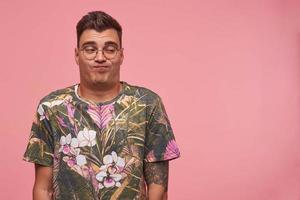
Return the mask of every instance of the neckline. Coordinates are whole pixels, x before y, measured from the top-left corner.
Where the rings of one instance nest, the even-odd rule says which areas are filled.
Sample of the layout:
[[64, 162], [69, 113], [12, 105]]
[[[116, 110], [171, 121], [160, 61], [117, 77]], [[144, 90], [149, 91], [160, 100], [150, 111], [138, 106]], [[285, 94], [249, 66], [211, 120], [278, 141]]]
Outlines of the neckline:
[[75, 95], [78, 100], [87, 104], [90, 104], [98, 106], [105, 105], [109, 104], [118, 100], [123, 94], [125, 90], [125, 88], [126, 82], [124, 81], [120, 81], [121, 85], [121, 89], [118, 95], [116, 96], [112, 99], [107, 101], [96, 103], [90, 100], [86, 99], [83, 98], [78, 95], [78, 88], [80, 84], [81, 83], [79, 83], [75, 85], [74, 86], [74, 91]]

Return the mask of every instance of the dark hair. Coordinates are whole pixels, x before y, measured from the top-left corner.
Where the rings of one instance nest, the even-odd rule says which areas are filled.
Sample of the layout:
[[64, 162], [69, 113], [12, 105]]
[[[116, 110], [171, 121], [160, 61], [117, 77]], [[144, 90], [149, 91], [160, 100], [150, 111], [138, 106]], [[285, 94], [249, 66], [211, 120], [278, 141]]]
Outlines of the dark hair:
[[89, 29], [93, 29], [99, 32], [106, 30], [111, 28], [116, 30], [119, 38], [120, 43], [120, 47], [122, 47], [122, 28], [120, 24], [112, 17], [106, 13], [102, 11], [94, 11], [90, 12], [86, 15], [82, 17], [76, 26], [77, 34], [77, 47], [79, 47], [79, 43], [80, 37], [85, 30]]

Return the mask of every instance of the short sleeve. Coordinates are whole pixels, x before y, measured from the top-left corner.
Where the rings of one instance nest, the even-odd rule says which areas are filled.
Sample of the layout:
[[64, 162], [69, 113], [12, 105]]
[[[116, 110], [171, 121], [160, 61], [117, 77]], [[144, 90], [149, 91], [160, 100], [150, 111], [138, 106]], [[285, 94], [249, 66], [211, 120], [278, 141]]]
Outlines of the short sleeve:
[[45, 110], [44, 106], [41, 103], [38, 107], [37, 111], [35, 114], [31, 129], [31, 131], [28, 144], [25, 152], [23, 158], [23, 160], [45, 166], [52, 166], [53, 162], [53, 150], [54, 152], [53, 138], [51, 128], [48, 117], [48, 115]]
[[154, 105], [149, 117], [146, 129], [145, 152], [145, 156], [144, 160], [147, 162], [155, 162], [160, 161], [171, 160], [179, 157], [180, 155], [179, 149], [177, 146], [172, 128], [164, 106], [162, 99], [158, 96], [154, 103]]

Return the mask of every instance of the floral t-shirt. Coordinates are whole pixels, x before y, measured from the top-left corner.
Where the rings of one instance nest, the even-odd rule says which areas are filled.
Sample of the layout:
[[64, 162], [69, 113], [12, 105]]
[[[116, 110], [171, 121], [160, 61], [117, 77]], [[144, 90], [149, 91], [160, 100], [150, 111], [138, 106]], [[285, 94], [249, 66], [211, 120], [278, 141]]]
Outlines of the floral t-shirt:
[[125, 200], [146, 199], [146, 187], [143, 172], [143, 162], [152, 162], [175, 159], [180, 155], [167, 114], [161, 99], [157, 94], [147, 88], [131, 85], [121, 80], [122, 86], [121, 92], [112, 100], [102, 103], [95, 104], [78, 96], [78, 84], [53, 92], [41, 99], [33, 122], [29, 142], [24, 156], [24, 160], [46, 166], [53, 166], [53, 177], [54, 199], [65, 200], [79, 199], [84, 200], [110, 200], [118, 199]]

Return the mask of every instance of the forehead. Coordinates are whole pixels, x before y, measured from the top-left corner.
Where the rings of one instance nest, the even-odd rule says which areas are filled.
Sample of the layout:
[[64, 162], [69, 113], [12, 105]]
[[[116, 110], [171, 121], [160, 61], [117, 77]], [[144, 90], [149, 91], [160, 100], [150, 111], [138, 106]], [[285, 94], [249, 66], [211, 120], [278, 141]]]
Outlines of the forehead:
[[88, 29], [84, 31], [80, 37], [79, 45], [81, 46], [85, 43], [90, 42], [92, 42], [98, 45], [98, 46], [102, 46], [107, 42], [113, 42], [120, 46], [120, 44], [118, 36], [117, 31], [113, 29], [108, 29], [101, 32], [99, 32], [93, 29]]

